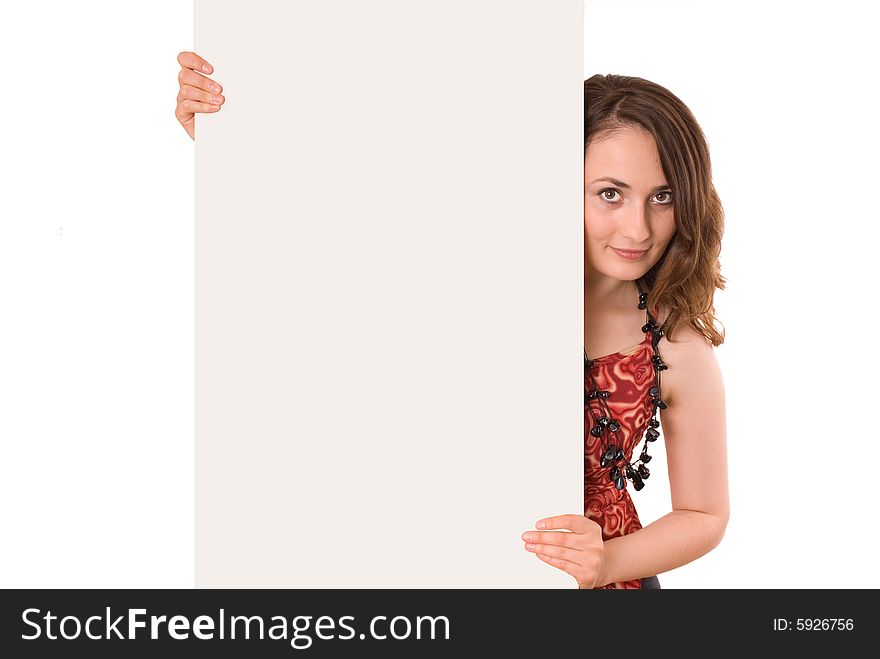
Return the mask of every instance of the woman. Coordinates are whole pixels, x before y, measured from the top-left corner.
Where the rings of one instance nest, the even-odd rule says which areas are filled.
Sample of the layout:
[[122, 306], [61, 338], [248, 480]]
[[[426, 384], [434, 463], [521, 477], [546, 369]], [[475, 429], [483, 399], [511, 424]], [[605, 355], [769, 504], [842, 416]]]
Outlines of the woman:
[[[723, 224], [722, 208], [711, 181], [710, 159], [705, 139], [689, 110], [667, 90], [643, 79], [619, 76], [595, 76], [585, 81], [584, 326], [585, 378], [585, 448], [584, 515], [561, 515], [538, 521], [537, 530], [524, 533], [525, 548], [549, 564], [572, 575], [580, 588], [660, 588], [656, 575], [689, 562], [713, 549], [721, 541], [728, 518], [725, 411], [723, 383], [713, 349], [724, 341], [714, 326], [713, 296], [715, 288], [725, 288], [718, 262]], [[648, 443], [659, 438], [660, 414], [672, 497], [672, 511], [643, 529], [625, 484], [640, 491], [649, 475], [647, 442], [636, 459], [633, 451], [643, 437]], [[218, 111], [224, 102], [219, 84], [206, 77], [214, 68], [193, 52], [178, 55], [181, 71], [176, 117], [194, 140], [195, 113]]]
[[[724, 386], [713, 348], [721, 344], [725, 336], [714, 327], [713, 291], [725, 288], [718, 261], [724, 214], [711, 180], [710, 158], [705, 138], [688, 108], [665, 88], [640, 78], [599, 74], [585, 81], [584, 249], [585, 452], [584, 515], [563, 515], [538, 521], [537, 530], [524, 533], [525, 548], [547, 563], [572, 575], [580, 588], [659, 588], [658, 574], [687, 563], [712, 550], [722, 539], [729, 514]], [[640, 491], [650, 475], [648, 446], [660, 436], [658, 414], [666, 448], [673, 511], [642, 528], [626, 485]], [[644, 435], [644, 444], [637, 457], [634, 452]]]

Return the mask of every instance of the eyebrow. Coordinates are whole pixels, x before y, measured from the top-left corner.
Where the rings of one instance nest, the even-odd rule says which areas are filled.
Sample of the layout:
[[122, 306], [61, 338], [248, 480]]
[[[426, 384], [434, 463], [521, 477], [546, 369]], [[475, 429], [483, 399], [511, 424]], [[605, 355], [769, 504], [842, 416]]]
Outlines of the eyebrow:
[[[624, 182], [619, 180], [612, 177], [600, 177], [591, 182], [590, 185], [602, 181], [606, 181], [625, 189], [631, 189], [631, 186]], [[664, 183], [657, 186], [651, 191], [654, 192], [664, 189], [670, 189], [669, 183]]]

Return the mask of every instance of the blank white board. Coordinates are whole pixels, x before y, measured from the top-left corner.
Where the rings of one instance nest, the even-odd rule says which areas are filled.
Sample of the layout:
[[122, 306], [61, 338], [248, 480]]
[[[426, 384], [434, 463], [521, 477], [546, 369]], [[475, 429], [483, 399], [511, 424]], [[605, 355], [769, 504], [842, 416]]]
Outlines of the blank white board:
[[227, 100], [222, 110], [196, 119], [196, 585], [205, 587], [576, 587], [573, 578], [525, 551], [520, 535], [543, 516], [583, 512], [581, 357], [583, 327], [582, 156], [583, 5], [581, 0], [389, 0], [281, 1], [195, 0], [195, 51], [212, 63]]

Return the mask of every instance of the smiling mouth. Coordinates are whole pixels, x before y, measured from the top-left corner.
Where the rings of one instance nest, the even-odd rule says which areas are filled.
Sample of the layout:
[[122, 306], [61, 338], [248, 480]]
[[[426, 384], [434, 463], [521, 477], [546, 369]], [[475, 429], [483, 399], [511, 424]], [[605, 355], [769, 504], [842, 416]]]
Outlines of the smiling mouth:
[[627, 257], [631, 258], [635, 258], [645, 254], [648, 250], [628, 250], [611, 247], [611, 249], [620, 254]]

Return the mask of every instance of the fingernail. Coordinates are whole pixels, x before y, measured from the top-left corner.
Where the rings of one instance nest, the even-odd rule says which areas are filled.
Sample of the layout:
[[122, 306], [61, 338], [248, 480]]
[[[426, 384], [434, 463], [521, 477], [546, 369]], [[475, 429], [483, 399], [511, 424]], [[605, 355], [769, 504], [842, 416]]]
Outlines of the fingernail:
[[202, 65], [202, 70], [207, 73], [211, 73], [212, 69], [213, 68], [206, 64]]
[[219, 104], [222, 100], [223, 99], [219, 96], [214, 96], [213, 99], [215, 102]]
[[536, 524], [537, 528], [541, 529], [545, 528], [545, 523], [542, 521], [540, 521]]
[[213, 85], [212, 88], [213, 91], [218, 93], [220, 92], [220, 88], [219, 85]]

